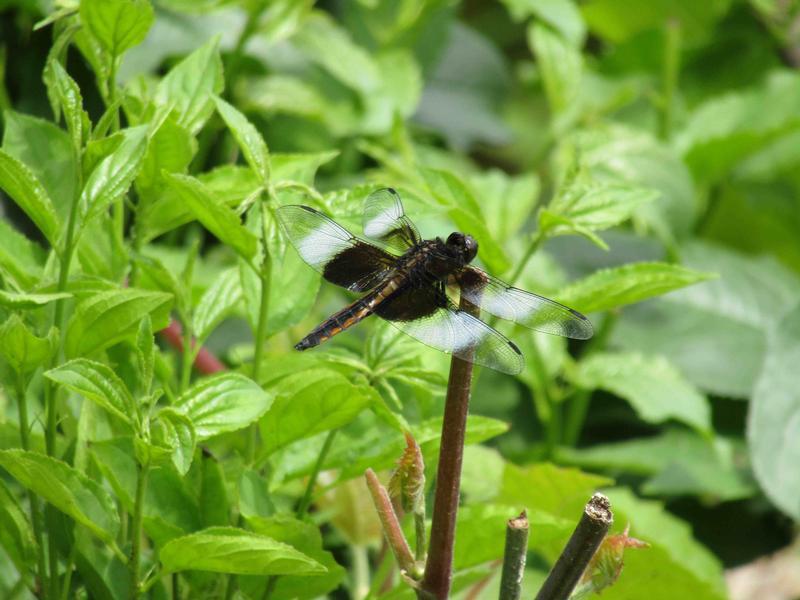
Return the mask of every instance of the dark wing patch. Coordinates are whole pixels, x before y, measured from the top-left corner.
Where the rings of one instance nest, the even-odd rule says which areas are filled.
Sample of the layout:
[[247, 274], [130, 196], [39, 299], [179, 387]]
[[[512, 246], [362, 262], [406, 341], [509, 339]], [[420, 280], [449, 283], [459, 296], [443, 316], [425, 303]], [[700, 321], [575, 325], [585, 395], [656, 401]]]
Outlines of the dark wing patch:
[[371, 289], [392, 273], [396, 258], [384, 250], [366, 241], [352, 235], [348, 231], [320, 212], [310, 207], [301, 205], [288, 205], [277, 208], [276, 214], [286, 235], [304, 261], [319, 272], [329, 281], [355, 292], [361, 292]]
[[380, 303], [374, 312], [408, 335], [433, 348], [474, 363], [514, 375], [522, 371], [524, 363], [523, 356], [517, 347], [504, 336], [479, 319], [455, 307], [447, 298], [443, 291], [431, 286], [419, 288], [410, 288]]
[[393, 188], [382, 188], [369, 195], [364, 202], [363, 221], [363, 232], [368, 237], [380, 241], [396, 251], [402, 252], [421, 241], [421, 237], [415, 225], [405, 214], [399, 194]]
[[456, 277], [462, 295], [485, 311], [500, 318], [509, 320], [534, 330], [576, 339], [589, 339], [593, 334], [593, 329], [590, 321], [583, 314], [549, 299], [511, 286], [475, 267], [470, 266], [463, 269]]

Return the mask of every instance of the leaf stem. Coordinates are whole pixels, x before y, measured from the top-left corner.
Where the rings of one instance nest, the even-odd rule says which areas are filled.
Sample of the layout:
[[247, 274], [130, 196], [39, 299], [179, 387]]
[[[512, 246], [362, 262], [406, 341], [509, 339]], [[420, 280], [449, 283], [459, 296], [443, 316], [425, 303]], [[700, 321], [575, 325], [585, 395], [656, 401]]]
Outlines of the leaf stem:
[[524, 510], [518, 517], [509, 520], [507, 524], [506, 537], [499, 596], [500, 600], [519, 600], [521, 593], [521, 585], [526, 561], [529, 525], [526, 513]]
[[595, 493], [586, 505], [582, 516], [577, 526], [536, 597], [536, 600], [568, 600], [572, 592], [613, 522], [613, 516], [608, 498], [601, 494]]
[[[38, 498], [34, 492], [28, 492], [32, 524], [37, 548], [37, 563], [39, 583], [39, 589], [43, 590], [47, 589], [47, 575], [45, 553], [43, 542], [42, 524], [40, 517]], [[21, 443], [24, 450], [30, 450], [29, 425], [26, 397], [26, 384], [24, 375], [20, 370], [16, 378], [16, 392], [18, 405]]]
[[[456, 520], [459, 498], [461, 470], [473, 368], [473, 362], [452, 356], [445, 405], [434, 501], [429, 549], [423, 580], [421, 586], [422, 591], [439, 600], [446, 600], [450, 592]], [[466, 300], [462, 294], [460, 301], [460, 309], [474, 316], [479, 316], [479, 307]], [[531, 254], [536, 250], [532, 244]]]
[[334, 429], [329, 431], [315, 463], [303, 496], [296, 510], [296, 517], [302, 520], [306, 515], [311, 504], [314, 490], [319, 474], [336, 435], [338, 429]]
[[521, 276], [528, 262], [544, 241], [545, 237], [541, 230], [537, 230], [533, 235], [529, 244], [526, 250], [509, 279], [509, 282], [512, 286], [516, 284]]
[[675, 97], [675, 91], [677, 86], [680, 69], [681, 35], [681, 23], [676, 19], [669, 19], [665, 26], [665, 35], [662, 74], [662, 109], [660, 114], [659, 131], [660, 137], [668, 141], [672, 134]]
[[139, 567], [141, 555], [142, 527], [144, 500], [147, 483], [147, 478], [149, 470], [149, 463], [137, 466], [137, 481], [131, 537], [131, 557], [128, 565], [130, 577], [130, 596], [131, 600], [137, 600], [141, 592], [139, 577]]
[[415, 559], [420, 562], [425, 561], [426, 547], [426, 534], [425, 511], [424, 502], [420, 502], [420, 509], [414, 512], [413, 515], [415, 527]]

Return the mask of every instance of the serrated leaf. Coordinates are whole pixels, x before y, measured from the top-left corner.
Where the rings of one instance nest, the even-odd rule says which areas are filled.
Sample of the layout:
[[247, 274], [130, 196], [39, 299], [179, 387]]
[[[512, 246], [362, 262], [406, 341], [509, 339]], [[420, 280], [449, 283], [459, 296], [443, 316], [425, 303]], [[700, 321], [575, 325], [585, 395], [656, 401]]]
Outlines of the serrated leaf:
[[101, 160], [90, 174], [84, 186], [80, 200], [81, 214], [83, 219], [87, 220], [101, 213], [112, 203], [124, 195], [138, 174], [144, 159], [148, 143], [148, 125], [135, 126], [122, 131], [122, 140], [114, 151]]
[[148, 313], [143, 318], [140, 323], [137, 334], [135, 347], [136, 351], [137, 363], [139, 378], [139, 387], [145, 394], [149, 393], [152, 381], [154, 369], [156, 349], [153, 338], [152, 322]]
[[58, 102], [72, 140], [74, 149], [80, 149], [83, 145], [84, 136], [88, 134], [89, 120], [83, 109], [83, 102], [79, 87], [74, 80], [66, 71], [58, 60], [52, 59], [47, 62], [44, 74], [44, 80], [48, 87], [48, 91]]
[[628, 185], [615, 183], [595, 183], [587, 185], [576, 181], [559, 192], [543, 214], [551, 214], [566, 220], [562, 226], [558, 221], [551, 223], [540, 215], [541, 229], [550, 230], [551, 235], [562, 233], [561, 227], [585, 228], [591, 231], [602, 231], [628, 220], [641, 205], [651, 202], [659, 195], [652, 189], [632, 187]]
[[224, 100], [215, 96], [214, 101], [218, 112], [225, 122], [235, 139], [247, 162], [261, 181], [262, 185], [268, 185], [270, 178], [270, 157], [268, 148], [262, 136], [251, 122], [236, 108]]
[[582, 76], [583, 64], [583, 59], [579, 49], [574, 46], [559, 34], [548, 27], [539, 23], [532, 23], [527, 30], [528, 45], [534, 53], [540, 70], [550, 109], [555, 113], [563, 112], [574, 100], [577, 95]]
[[121, 56], [125, 51], [143, 41], [154, 19], [153, 9], [148, 0], [81, 0], [80, 7], [81, 22], [89, 29], [94, 37], [98, 40], [105, 50], [115, 57]]
[[159, 410], [154, 428], [159, 431], [158, 438], [162, 445], [172, 449], [171, 458], [176, 470], [182, 475], [186, 475], [192, 463], [197, 440], [197, 434], [191, 419], [185, 414], [170, 407]]
[[27, 373], [35, 370], [46, 363], [50, 359], [57, 349], [57, 330], [53, 329], [47, 337], [39, 337], [32, 333], [17, 314], [12, 314], [0, 327], [0, 354], [15, 372]]
[[111, 368], [104, 364], [86, 359], [74, 359], [44, 373], [47, 378], [72, 391], [94, 402], [107, 411], [118, 417], [130, 425], [134, 414], [133, 398], [124, 383]]
[[3, 150], [0, 150], [0, 187], [25, 213], [38, 228], [53, 247], [57, 247], [60, 230], [59, 219], [52, 202], [45, 189], [28, 167], [18, 160]]
[[71, 297], [72, 295], [66, 292], [52, 293], [17, 293], [4, 290], [0, 290], [0, 306], [15, 310], [24, 309], [29, 309], [44, 306], [55, 301]]
[[800, 458], [800, 390], [797, 384], [797, 368], [800, 357], [800, 305], [798, 305], [775, 324], [768, 336], [766, 357], [754, 390], [748, 416], [747, 435], [751, 458], [756, 477], [768, 496], [778, 507], [796, 520], [800, 520], [800, 474], [795, 466]]
[[30, 169], [46, 190], [60, 219], [66, 221], [70, 205], [74, 199], [76, 182], [76, 159], [70, 135], [52, 122], [9, 110], [4, 113], [3, 149], [23, 163]]
[[283, 575], [304, 574], [309, 575], [325, 573], [326, 569], [321, 564], [290, 546], [266, 536], [231, 527], [213, 527], [185, 536], [171, 540], [158, 553], [165, 572], [177, 572], [187, 570], [195, 570], [244, 575]]
[[34, 562], [36, 554], [36, 543], [31, 526], [24, 512], [22, 507], [3, 481], [0, 481], [0, 540], [3, 544], [4, 549], [9, 555], [17, 568], [21, 570], [28, 561]]
[[177, 399], [174, 405], [175, 409], [189, 417], [195, 427], [198, 442], [222, 433], [238, 430], [256, 421], [273, 405], [274, 391], [265, 391], [253, 381], [243, 375], [235, 373], [223, 373], [200, 380]]
[[233, 268], [225, 271], [215, 279], [199, 300], [193, 312], [193, 331], [199, 343], [203, 342], [219, 324], [222, 320], [233, 312], [242, 299], [243, 293], [238, 270]]
[[669, 263], [651, 263], [641, 262], [597, 271], [584, 279], [573, 283], [561, 291], [557, 296], [559, 301], [582, 312], [587, 313], [613, 309], [637, 302], [712, 278], [712, 275]]
[[162, 182], [162, 171], [170, 173], [181, 173], [186, 171], [197, 150], [197, 141], [187, 129], [175, 123], [173, 119], [169, 118], [163, 122], [156, 132], [151, 137], [140, 173], [136, 180], [137, 187], [143, 189], [146, 193], [155, 196], [161, 192]]
[[173, 300], [172, 294], [130, 288], [117, 290], [110, 290], [96, 294], [78, 303], [66, 332], [65, 351], [68, 357], [88, 355], [110, 346], [134, 334], [142, 317], [146, 314], [151, 314], [154, 330], [167, 326], [168, 312]]
[[297, 374], [283, 378], [270, 388], [277, 397], [271, 411], [259, 422], [263, 441], [263, 454], [267, 455], [297, 440], [309, 437], [328, 430], [338, 428], [353, 420], [371, 401], [371, 397], [343, 376], [334, 371], [321, 369]]
[[245, 258], [250, 258], [257, 252], [257, 240], [255, 236], [243, 227], [237, 214], [231, 209], [217, 202], [208, 189], [198, 180], [190, 176], [177, 174], [165, 174], [165, 179], [170, 187], [176, 192], [198, 221], [221, 241], [229, 246]]
[[13, 449], [0, 451], [0, 465], [21, 484], [85, 527], [102, 540], [110, 543], [115, 540], [120, 524], [115, 505], [110, 495], [98, 484], [64, 462], [35, 452]]
[[648, 356], [636, 353], [596, 353], [579, 362], [573, 380], [576, 385], [587, 390], [600, 389], [610, 392], [627, 400], [641, 418], [649, 422], [660, 423], [672, 418], [681, 421], [703, 432], [710, 432], [710, 407], [706, 398], [691, 384], [662, 356]]
[[214, 110], [213, 95], [222, 92], [224, 85], [222, 62], [219, 53], [219, 38], [215, 37], [193, 52], [171, 69], [158, 85], [155, 96], [155, 101], [162, 106], [172, 105], [179, 125], [183, 126], [193, 134], [198, 132]]
[[299, 182], [313, 187], [317, 170], [323, 165], [331, 161], [339, 155], [339, 150], [331, 150], [322, 152], [308, 153], [271, 153], [270, 157], [272, 178], [276, 183], [285, 180]]

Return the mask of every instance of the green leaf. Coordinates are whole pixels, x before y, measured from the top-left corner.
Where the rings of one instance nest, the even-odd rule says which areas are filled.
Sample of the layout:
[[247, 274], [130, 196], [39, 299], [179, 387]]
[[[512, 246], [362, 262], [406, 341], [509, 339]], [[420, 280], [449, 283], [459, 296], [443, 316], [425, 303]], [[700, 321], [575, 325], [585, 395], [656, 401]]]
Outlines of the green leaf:
[[642, 263], [629, 264], [597, 271], [584, 279], [573, 283], [557, 294], [558, 301], [585, 313], [614, 309], [659, 295], [702, 281], [710, 279], [712, 275], [669, 263]]
[[171, 69], [158, 85], [155, 97], [157, 103], [164, 106], [174, 106], [178, 124], [189, 130], [193, 134], [197, 134], [214, 110], [213, 95], [221, 93], [224, 85], [222, 62], [219, 53], [219, 38], [215, 37], [193, 52]]
[[259, 419], [273, 405], [274, 393], [265, 391], [253, 381], [243, 375], [235, 373], [223, 373], [200, 380], [178, 398], [174, 406], [176, 410], [189, 417], [195, 428], [198, 442], [222, 433], [239, 430]]
[[33, 563], [36, 555], [36, 543], [31, 526], [21, 506], [4, 482], [0, 480], [0, 541], [4, 550], [11, 558], [18, 570], [22, 570], [28, 562]]
[[242, 226], [239, 218], [234, 211], [217, 202], [208, 189], [198, 180], [190, 176], [175, 174], [166, 174], [165, 178], [168, 184], [179, 196], [195, 217], [212, 233], [221, 241], [246, 258], [250, 258], [257, 252], [257, 240], [255, 236]]
[[98, 40], [105, 50], [115, 57], [121, 56], [126, 50], [141, 43], [144, 39], [153, 22], [154, 16], [153, 9], [148, 0], [82, 0], [80, 4], [80, 11], [81, 21], [91, 32], [94, 37]]
[[64, 116], [68, 130], [72, 139], [74, 151], [83, 147], [83, 141], [88, 134], [91, 126], [87, 113], [83, 109], [83, 101], [80, 90], [77, 84], [57, 59], [49, 59], [44, 72], [44, 80], [48, 88], [48, 93], [57, 100], [61, 112]]
[[41, 338], [32, 333], [17, 314], [12, 314], [0, 327], [0, 354], [16, 373], [26, 373], [34, 371], [41, 366], [47, 363], [57, 349], [57, 330], [53, 329], [47, 337]]
[[602, 596], [613, 600], [640, 597], [643, 589], [647, 590], [647, 599], [670, 600], [677, 598], [689, 598], [701, 600], [723, 600], [728, 597], [725, 588], [721, 565], [711, 552], [693, 539], [690, 527], [684, 522], [670, 514], [660, 503], [637, 499], [628, 489], [616, 488], [605, 491], [610, 498], [616, 530], [620, 530], [630, 523], [630, 535], [649, 544], [649, 548], [625, 554], [625, 564], [622, 575], [614, 585], [603, 592]]
[[796, 306], [777, 322], [768, 337], [766, 358], [754, 390], [748, 416], [747, 435], [751, 458], [756, 477], [769, 498], [781, 509], [796, 520], [800, 520], [800, 476], [794, 466], [800, 455], [800, 390], [797, 385], [797, 367], [800, 356], [800, 304]]
[[89, 176], [83, 189], [80, 200], [81, 214], [84, 221], [96, 216], [105, 210], [109, 205], [123, 196], [127, 191], [141, 169], [148, 145], [148, 125], [142, 125], [123, 130], [121, 142], [112, 153], [102, 159]]
[[540, 190], [540, 183], [538, 177], [532, 173], [511, 176], [498, 169], [493, 169], [473, 175], [468, 181], [474, 189], [476, 197], [481, 198], [482, 204], [482, 212], [485, 217], [488, 229], [496, 239], [510, 239], [521, 230], [532, 215]]
[[165, 572], [176, 572], [188, 570], [194, 570], [243, 575], [291, 575], [302, 574], [309, 575], [325, 573], [325, 568], [321, 564], [290, 546], [266, 536], [230, 527], [213, 527], [185, 536], [171, 540], [158, 552]]
[[214, 100], [217, 110], [234, 137], [248, 164], [260, 179], [263, 185], [268, 185], [270, 178], [270, 157], [268, 148], [262, 136], [249, 120], [236, 108], [224, 100], [215, 96]]
[[528, 27], [527, 32], [528, 45], [534, 53], [538, 64], [550, 108], [555, 113], [561, 113], [567, 109], [577, 96], [581, 81], [583, 68], [583, 60], [579, 49], [569, 42], [558, 33], [546, 26], [535, 23]]
[[154, 436], [162, 447], [172, 448], [171, 458], [176, 470], [182, 475], [186, 475], [192, 463], [197, 440], [197, 434], [191, 419], [185, 414], [170, 407], [160, 409], [153, 427], [158, 431]]
[[224, 526], [229, 525], [231, 517], [225, 478], [222, 463], [209, 453], [203, 452], [201, 456], [202, 464], [202, 476], [199, 501], [201, 517], [204, 526]]
[[656, 190], [661, 194], [657, 200], [637, 207], [633, 212], [634, 218], [640, 218], [658, 233], [661, 227], [677, 235], [688, 233], [693, 223], [697, 210], [692, 178], [688, 169], [673, 148], [658, 141], [649, 132], [620, 125], [594, 126], [578, 132], [568, 139], [577, 151], [583, 165], [588, 168], [594, 180], [611, 184], [624, 184]]
[[631, 6], [624, 0], [591, 0], [581, 5], [581, 10], [586, 21], [591, 30], [611, 42], [623, 42], [644, 31], [661, 27], [671, 19], [678, 23], [684, 36], [692, 40], [701, 39], [708, 36], [716, 21], [725, 14], [730, 4], [729, 0], [711, 0], [699, 3], [692, 0], [680, 0], [672, 1], [660, 0], [646, 3], [637, 10], [630, 10]]
[[294, 181], [310, 186], [314, 185], [315, 177], [319, 167], [331, 161], [339, 155], [339, 150], [332, 150], [323, 152], [309, 153], [270, 153], [272, 179], [276, 182], [287, 181]]
[[284, 378], [268, 388], [276, 395], [275, 403], [270, 411], [259, 423], [263, 442], [263, 454], [267, 455], [297, 440], [309, 437], [328, 430], [341, 427], [354, 419], [370, 402], [372, 397], [335, 371], [319, 369], [295, 374]]
[[61, 220], [66, 221], [71, 203], [75, 195], [76, 171], [74, 150], [69, 134], [51, 122], [9, 110], [4, 113], [3, 149], [30, 168], [35, 176], [47, 191]]
[[595, 445], [579, 449], [563, 448], [558, 451], [558, 462], [573, 464], [585, 469], [603, 469], [613, 472], [623, 471], [630, 474], [649, 477], [642, 487], [643, 493], [656, 496], [700, 496], [716, 502], [747, 498], [758, 492], [746, 464], [746, 450], [742, 441], [737, 439], [719, 438], [711, 439], [688, 430], [674, 428], [656, 436]]
[[[248, 524], [253, 531], [259, 534], [268, 536], [278, 541], [288, 544], [324, 566], [328, 572], [312, 577], [298, 575], [284, 576], [278, 579], [271, 597], [277, 600], [302, 600], [322, 597], [337, 587], [345, 577], [346, 572], [336, 561], [331, 553], [324, 549], [322, 534], [316, 525], [284, 515], [277, 515], [266, 518], [254, 516], [247, 519]], [[244, 578], [241, 585], [245, 592], [258, 587], [260, 594], [266, 583], [263, 578]], [[251, 597], [259, 597], [254, 592]]]
[[160, 329], [166, 326], [173, 297], [169, 294], [130, 288], [116, 290], [110, 290], [98, 293], [78, 303], [67, 329], [65, 343], [65, 353], [70, 357], [88, 355], [108, 347], [135, 334], [139, 323], [144, 315], [150, 314], [154, 329]]
[[59, 293], [16, 293], [3, 290], [0, 290], [0, 305], [13, 310], [37, 308], [58, 300], [72, 297], [70, 293], [63, 292]]
[[238, 269], [233, 268], [225, 271], [217, 277], [201, 297], [193, 311], [193, 331], [198, 343], [202, 343], [220, 323], [236, 309], [243, 297]]
[[107, 411], [118, 417], [130, 425], [135, 414], [133, 398], [125, 385], [113, 370], [104, 364], [86, 359], [74, 359], [44, 373], [47, 378], [72, 391], [94, 402]]
[[[160, 193], [163, 186], [162, 171], [170, 173], [181, 173], [185, 172], [197, 151], [197, 141], [187, 129], [179, 125], [170, 117], [164, 121], [155, 133], [151, 137], [140, 173], [136, 180], [137, 187], [143, 189], [145, 194], [155, 196]], [[149, 208], [149, 200], [143, 208]]]
[[731, 93], [711, 99], [700, 105], [692, 112], [684, 129], [676, 140], [676, 144], [696, 178], [704, 182], [715, 182], [740, 161], [765, 147], [780, 135], [797, 129], [800, 124], [800, 116], [794, 108], [800, 101], [800, 76], [796, 72], [776, 71], [769, 75], [764, 84], [741, 93]]
[[375, 91], [379, 87], [380, 74], [376, 65], [369, 53], [352, 42], [347, 32], [323, 12], [315, 12], [305, 20], [301, 29], [293, 36], [292, 41], [310, 59], [325, 69], [347, 86], [365, 96]]
[[145, 394], [149, 393], [153, 377], [156, 349], [153, 338], [152, 322], [148, 313], [140, 322], [137, 334], [135, 347], [139, 380], [139, 388]]
[[671, 419], [679, 420], [705, 433], [711, 430], [710, 407], [706, 398], [691, 384], [662, 356], [648, 356], [636, 353], [596, 353], [579, 362], [573, 381], [578, 386], [587, 390], [600, 389], [610, 392], [627, 400], [642, 419], [655, 424]]
[[45, 252], [39, 245], [28, 239], [16, 230], [8, 220], [0, 220], [0, 270], [8, 282], [16, 285], [21, 289], [30, 289], [39, 283], [45, 258]]
[[0, 150], [0, 187], [28, 216], [38, 228], [52, 246], [56, 248], [60, 230], [59, 219], [52, 202], [45, 189], [28, 167], [5, 151]]
[[567, 185], [565, 189], [561, 190], [547, 208], [540, 212], [540, 228], [549, 235], [557, 235], [576, 232], [582, 234], [587, 230], [593, 232], [608, 229], [629, 219], [639, 207], [654, 200], [658, 195], [657, 191], [615, 183], [600, 183], [584, 184], [579, 181]]
[[0, 451], [0, 465], [4, 468], [21, 484], [88, 529], [95, 535], [110, 544], [115, 540], [120, 524], [115, 505], [110, 495], [101, 486], [67, 464], [59, 460], [34, 452], [13, 449]]
[[512, 17], [516, 21], [522, 21], [531, 16], [536, 16], [558, 32], [574, 46], [580, 48], [585, 40], [586, 28], [581, 15], [574, 0], [503, 0]]

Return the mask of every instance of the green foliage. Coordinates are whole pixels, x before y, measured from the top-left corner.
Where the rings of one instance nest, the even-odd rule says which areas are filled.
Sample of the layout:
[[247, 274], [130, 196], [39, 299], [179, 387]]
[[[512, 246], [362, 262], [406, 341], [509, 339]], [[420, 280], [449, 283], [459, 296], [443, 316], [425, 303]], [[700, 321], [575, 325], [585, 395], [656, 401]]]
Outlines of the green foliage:
[[[525, 353], [525, 369], [515, 378], [485, 370], [476, 373], [466, 431], [452, 592], [491, 597], [506, 521], [526, 508], [531, 525], [526, 591], [532, 596], [594, 491], [608, 492], [616, 524], [651, 547], [627, 551], [621, 576], [604, 598], [725, 598], [722, 569], [769, 554], [794, 533], [786, 518], [800, 521], [796, 369], [800, 339], [800, 138], [797, 9], [772, 2], [657, 0], [636, 5], [620, 0], [503, 0], [498, 3], [252, 0], [65, 0], [10, 3], [1, 62], [0, 109], [0, 597], [164, 597], [175, 582], [182, 597], [302, 598], [349, 597], [411, 598], [414, 593], [374, 550], [383, 538], [361, 478], [367, 468], [386, 476], [413, 435], [426, 471], [415, 512], [430, 511], [441, 444], [448, 358], [371, 318], [308, 353], [292, 350], [299, 338], [354, 297], [328, 284], [289, 246], [274, 214], [282, 204], [306, 204], [326, 212], [360, 236], [362, 200], [377, 187], [394, 186], [427, 239], [463, 230], [478, 240], [480, 266], [515, 286], [546, 295], [590, 316], [595, 338], [577, 343], [495, 323]], [[416, 524], [408, 514], [401, 524], [410, 540]]]

